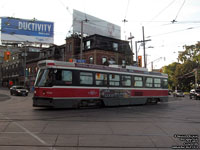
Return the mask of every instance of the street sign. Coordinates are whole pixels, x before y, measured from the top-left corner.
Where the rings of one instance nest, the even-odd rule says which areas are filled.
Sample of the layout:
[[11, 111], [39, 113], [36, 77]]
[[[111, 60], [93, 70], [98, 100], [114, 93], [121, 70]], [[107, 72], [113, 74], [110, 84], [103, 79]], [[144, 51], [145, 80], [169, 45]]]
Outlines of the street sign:
[[75, 61], [78, 63], [86, 63], [86, 60], [82, 60], [84, 59], [80, 60], [80, 59]]

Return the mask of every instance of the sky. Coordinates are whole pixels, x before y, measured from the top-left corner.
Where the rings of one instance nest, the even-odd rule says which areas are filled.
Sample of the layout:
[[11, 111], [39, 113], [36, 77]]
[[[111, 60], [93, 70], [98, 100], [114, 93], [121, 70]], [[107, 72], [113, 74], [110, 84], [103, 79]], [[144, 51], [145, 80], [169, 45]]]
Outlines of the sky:
[[[178, 53], [184, 50], [183, 45], [189, 45], [196, 44], [200, 39], [200, 0], [1, 0], [0, 5], [0, 17], [12, 17], [26, 19], [34, 19], [45, 21], [50, 21], [54, 22], [54, 44], [61, 45], [65, 43], [65, 39], [69, 34], [72, 29], [72, 17], [73, 9], [75, 9], [120, 26], [121, 28], [121, 40], [127, 40], [131, 33], [134, 37], [133, 41], [133, 45], [135, 45], [135, 41], [141, 41], [143, 37], [142, 30], [142, 25], [144, 28], [145, 40], [150, 39], [151, 41], [146, 42], [147, 67], [151, 69], [151, 62], [153, 62], [155, 69], [171, 63], [177, 61]], [[138, 43], [138, 54], [143, 56], [143, 46]], [[133, 46], [133, 51], [135, 54], [135, 46]], [[124, 18], [127, 22], [123, 22]]]

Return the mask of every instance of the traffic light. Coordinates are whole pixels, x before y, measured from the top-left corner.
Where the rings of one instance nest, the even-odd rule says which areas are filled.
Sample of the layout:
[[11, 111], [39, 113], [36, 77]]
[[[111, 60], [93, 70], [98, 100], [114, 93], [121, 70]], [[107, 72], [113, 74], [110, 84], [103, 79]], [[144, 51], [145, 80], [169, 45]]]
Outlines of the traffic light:
[[10, 53], [11, 55], [10, 51], [6, 51], [5, 53], [4, 51], [4, 60], [6, 61], [10, 60]]
[[142, 56], [138, 56], [138, 67], [142, 67]]

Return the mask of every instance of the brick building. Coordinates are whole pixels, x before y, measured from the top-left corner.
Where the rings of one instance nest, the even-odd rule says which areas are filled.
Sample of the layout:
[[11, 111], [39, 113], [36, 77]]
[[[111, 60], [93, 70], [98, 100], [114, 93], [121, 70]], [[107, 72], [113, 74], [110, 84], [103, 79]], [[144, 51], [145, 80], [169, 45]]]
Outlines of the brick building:
[[[125, 65], [133, 65], [133, 54], [129, 45], [129, 43], [130, 42], [103, 36], [95, 34], [84, 38], [83, 41], [83, 48], [82, 57], [85, 61], [87, 63], [93, 64], [102, 65], [106, 62], [120, 65], [124, 64]], [[66, 57], [66, 60], [69, 60], [70, 58], [75, 59], [80, 59], [80, 38], [78, 35], [74, 35], [66, 39], [66, 49], [65, 53]]]
[[[9, 61], [5, 62], [1, 65], [2, 69], [1, 68], [2, 78], [2, 86], [8, 86], [8, 82], [11, 81], [15, 84], [25, 85], [31, 89], [33, 87], [36, 75], [38, 69], [37, 64], [38, 61], [48, 59], [53, 60], [68, 61], [71, 59], [80, 60], [80, 43], [81, 39], [78, 35], [74, 34], [66, 39], [66, 44], [60, 46], [54, 45], [47, 48], [35, 47], [21, 47], [16, 53], [12, 53]], [[133, 54], [130, 48], [128, 41], [125, 41], [95, 34], [95, 35], [88, 36], [83, 38], [83, 46], [84, 44], [82, 55], [83, 60], [87, 63], [101, 65], [115, 64], [122, 65], [133, 65]], [[26, 51], [28, 53], [26, 57], [22, 54]], [[24, 67], [26, 62], [26, 68]]]

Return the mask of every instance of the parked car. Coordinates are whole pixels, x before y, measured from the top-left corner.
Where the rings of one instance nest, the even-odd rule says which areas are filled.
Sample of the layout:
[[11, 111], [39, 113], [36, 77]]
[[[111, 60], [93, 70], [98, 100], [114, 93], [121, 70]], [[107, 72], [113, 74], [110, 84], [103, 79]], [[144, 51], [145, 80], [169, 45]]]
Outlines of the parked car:
[[190, 92], [190, 96], [189, 94], [190, 99], [194, 98], [194, 99], [198, 100], [196, 99], [200, 99], [200, 89], [192, 89]]
[[168, 95], [172, 95], [173, 91], [172, 90], [168, 90]]
[[174, 97], [184, 97], [185, 96], [182, 90], [175, 90], [175, 92], [173, 94]]
[[10, 89], [10, 94], [13, 95], [17, 95], [28, 96], [28, 92], [29, 92], [25, 87], [21, 86], [12, 86]]

